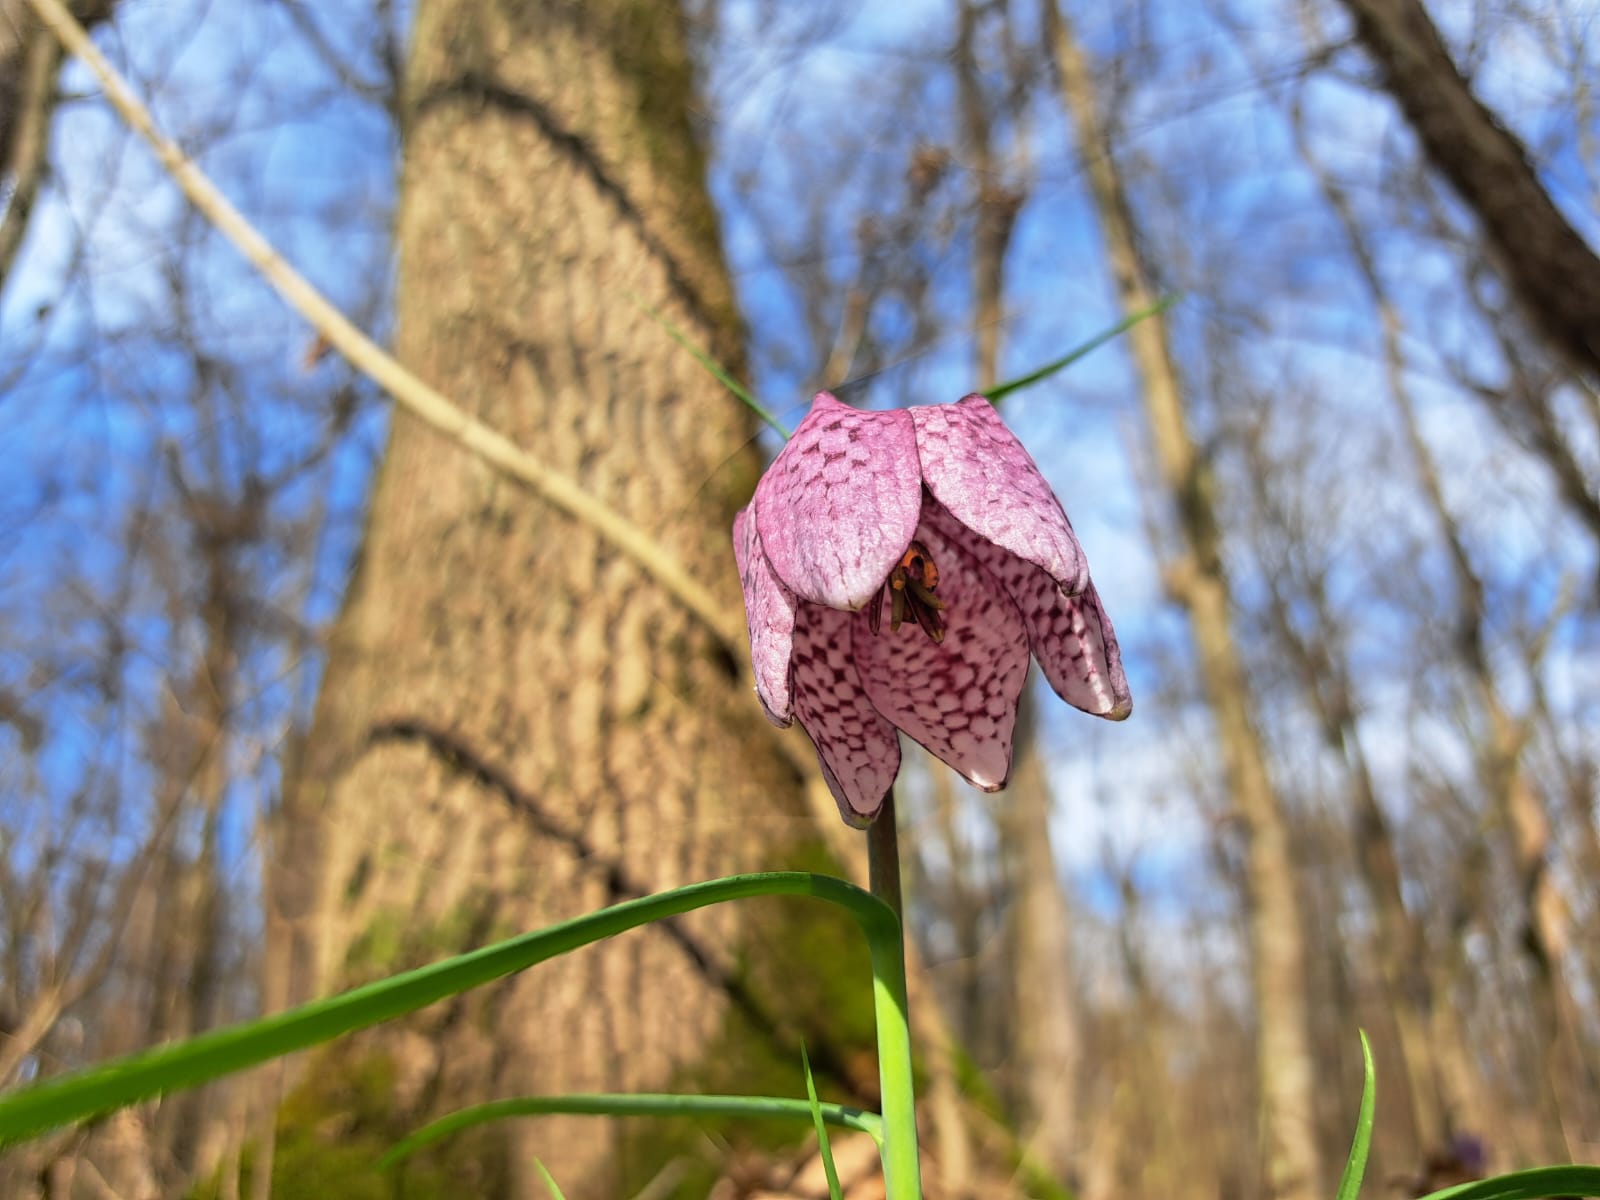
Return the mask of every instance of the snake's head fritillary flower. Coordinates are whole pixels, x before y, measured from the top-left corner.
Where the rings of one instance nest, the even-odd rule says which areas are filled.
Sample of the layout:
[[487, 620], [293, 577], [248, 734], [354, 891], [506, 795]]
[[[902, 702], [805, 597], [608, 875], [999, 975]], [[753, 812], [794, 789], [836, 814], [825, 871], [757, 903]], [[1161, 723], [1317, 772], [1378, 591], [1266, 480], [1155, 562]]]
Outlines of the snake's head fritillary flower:
[[905, 732], [983, 791], [1000, 790], [1009, 776], [1017, 705], [1032, 654], [1059, 696], [1086, 712], [1118, 721], [1130, 715], [1131, 698], [1114, 633], [1091, 581], [1083, 552], [1058, 501], [1026, 451], [981, 395], [957, 403], [886, 411], [856, 411], [823, 392], [734, 521], [735, 552], [743, 586], [757, 693], [771, 721], [785, 727], [797, 718], [815, 745], [823, 772], [847, 823], [865, 827], [879, 813], [902, 759], [896, 730]]

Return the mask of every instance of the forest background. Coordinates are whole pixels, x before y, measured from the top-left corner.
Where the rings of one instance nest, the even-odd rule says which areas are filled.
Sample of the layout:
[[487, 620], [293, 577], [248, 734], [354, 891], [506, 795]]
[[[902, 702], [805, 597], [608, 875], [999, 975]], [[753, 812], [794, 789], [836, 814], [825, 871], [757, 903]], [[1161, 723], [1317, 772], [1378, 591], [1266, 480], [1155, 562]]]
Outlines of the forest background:
[[[658, 309], [794, 424], [819, 386], [870, 407], [950, 401], [1048, 361], [1167, 295], [1173, 307], [1002, 407], [1074, 519], [1122, 644], [1137, 709], [1119, 726], [1029, 703], [1011, 789], [986, 797], [918, 759], [901, 776], [931, 1195], [1329, 1196], [1359, 1095], [1358, 1024], [1371, 1032], [1381, 1079], [1372, 1187], [1403, 1195], [1456, 1171], [1600, 1157], [1600, 874], [1596, 551], [1600, 530], [1600, 10], [1579, 0], [1492, 3], [972, 0], [920, 4], [359, 2], [104, 0], [75, 7], [169, 132], [300, 270], [423, 378], [650, 532], [738, 619], [728, 524], [775, 444], [645, 309]], [[0, 1086], [9, 1086], [302, 999], [646, 890], [768, 864], [862, 868], [798, 732], [770, 732], [733, 665], [747, 653], [583, 525], [389, 406], [199, 218], [20, 0], [0, 8]], [[429, 1115], [492, 1094], [677, 1086], [798, 1094], [802, 1036], [831, 1096], [873, 1101], [863, 955], [814, 911], [775, 904], [623, 939], [323, 1052], [39, 1143], [0, 1162], [4, 1195], [537, 1195], [536, 1150], [576, 1196], [801, 1194], [792, 1132], [562, 1119], [482, 1131], [389, 1177], [370, 1159]]]

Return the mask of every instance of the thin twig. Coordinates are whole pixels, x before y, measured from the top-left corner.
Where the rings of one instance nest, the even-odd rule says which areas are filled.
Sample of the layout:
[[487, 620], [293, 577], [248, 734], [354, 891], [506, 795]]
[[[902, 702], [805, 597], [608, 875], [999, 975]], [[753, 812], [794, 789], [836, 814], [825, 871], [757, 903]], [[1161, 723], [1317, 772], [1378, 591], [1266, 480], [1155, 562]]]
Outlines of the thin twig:
[[589, 526], [649, 573], [730, 648], [738, 648], [743, 640], [742, 620], [682, 569], [676, 557], [652, 537], [572, 480], [525, 452], [501, 434], [471, 416], [405, 368], [358, 329], [308, 281], [295, 271], [176, 145], [158, 132], [148, 111], [60, 0], [29, 0], [43, 21], [70, 52], [83, 59], [104, 87], [108, 100], [130, 127], [150, 144], [158, 159], [191, 203], [255, 266], [285, 301], [323, 336], [327, 343], [392, 396], [397, 404], [493, 466], [531, 488], [548, 502]]

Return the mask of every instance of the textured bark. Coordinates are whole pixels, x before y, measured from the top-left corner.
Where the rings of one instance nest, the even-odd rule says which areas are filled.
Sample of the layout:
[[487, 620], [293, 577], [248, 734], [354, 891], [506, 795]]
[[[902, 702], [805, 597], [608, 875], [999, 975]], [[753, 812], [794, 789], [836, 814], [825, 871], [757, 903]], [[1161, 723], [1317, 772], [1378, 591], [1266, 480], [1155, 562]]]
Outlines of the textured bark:
[[[617, 552], [417, 423], [398, 414], [375, 490], [361, 562], [334, 634], [327, 676], [290, 810], [276, 907], [291, 929], [298, 991], [325, 991], [345, 981], [386, 922], [431, 956], [667, 886], [771, 864], [811, 828], [799, 784], [716, 638]], [[632, 299], [652, 305], [737, 371], [740, 338], [699, 153], [688, 124], [692, 87], [680, 17], [673, 6], [639, 2], [429, 0], [418, 7], [405, 103], [397, 346], [407, 365], [515, 441], [531, 447], [675, 550], [691, 572], [738, 606], [728, 529], [760, 466], [746, 417]], [[771, 968], [745, 912], [719, 908], [591, 948], [444, 1007], [387, 1047], [416, 1082], [399, 1091], [433, 1107], [489, 1094], [703, 1086], [700, 1054], [727, 1031], [730, 1006], [788, 1059], [795, 1030], [760, 997]], [[524, 1173], [534, 1148], [575, 1198], [618, 1194], [628, 1149], [621, 1130], [582, 1118], [538, 1123], [532, 1147], [510, 1154], [511, 1195], [544, 1194]], [[812, 988], [797, 946], [775, 938], [796, 1008]]]
[[1343, 0], [1356, 22], [1357, 37], [1381, 68], [1387, 88], [1405, 114], [1432, 165], [1447, 180], [1477, 216], [1507, 280], [1537, 329], [1579, 372], [1600, 378], [1600, 258], [1558, 209], [1539, 180], [1523, 145], [1475, 95], [1460, 73], [1420, 0]]
[[[1264, 749], [1247, 710], [1250, 694], [1231, 633], [1231, 597], [1223, 560], [1210, 469], [1191, 437], [1178, 373], [1167, 342], [1165, 322], [1159, 315], [1136, 324], [1128, 335], [1162, 479], [1169, 493], [1183, 543], [1185, 560], [1172, 574], [1172, 590], [1188, 612], [1204, 688], [1216, 727], [1229, 792], [1247, 839], [1246, 871], [1248, 916], [1257, 1014], [1257, 1067], [1260, 1077], [1268, 1192], [1276, 1200], [1311, 1200], [1325, 1188], [1316, 1131], [1312, 1049], [1309, 1039], [1306, 948], [1286, 818], [1268, 773]], [[1122, 308], [1129, 314], [1147, 309], [1154, 300], [1139, 253], [1133, 215], [1099, 115], [1089, 64], [1054, 0], [1042, 0], [1045, 35], [1060, 81], [1064, 105], [1073, 121]]]

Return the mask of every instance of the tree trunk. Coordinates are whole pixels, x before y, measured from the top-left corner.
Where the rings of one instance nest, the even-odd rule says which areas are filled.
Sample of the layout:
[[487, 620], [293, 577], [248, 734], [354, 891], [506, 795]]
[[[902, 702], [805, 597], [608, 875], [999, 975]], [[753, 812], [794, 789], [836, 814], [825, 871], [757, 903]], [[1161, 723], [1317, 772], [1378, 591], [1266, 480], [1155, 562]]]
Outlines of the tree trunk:
[[[1289, 618], [1289, 607], [1274, 584], [1272, 616], [1330, 744], [1339, 748], [1347, 766], [1356, 862], [1375, 920], [1377, 958], [1405, 1071], [1402, 1084], [1411, 1124], [1409, 1152], [1417, 1157], [1444, 1149], [1466, 1112], [1467, 1098], [1455, 1092], [1438, 1059], [1450, 1049], [1436, 1046], [1433, 990], [1426, 933], [1421, 919], [1406, 906], [1394, 842], [1360, 736], [1355, 685], [1343, 656], [1325, 642], [1301, 637]], [[1377, 260], [1346, 193], [1318, 159], [1307, 136], [1299, 97], [1286, 102], [1295, 149], [1303, 165], [1312, 174], [1346, 238], [1353, 260], [1378, 315], [1387, 390], [1405, 422], [1414, 450], [1417, 442], [1405, 372], [1400, 314], [1389, 299]], [[1313, 607], [1316, 628], [1332, 628], [1333, 610], [1323, 577], [1308, 577], [1298, 585]], [[1264, 479], [1256, 477], [1257, 504], [1265, 511], [1273, 508]], [[1294, 532], [1280, 520], [1282, 538], [1293, 538]], [[1269, 73], [1257, 64], [1257, 77], [1266, 82]]]
[[1566, 909], [1549, 871], [1549, 823], [1542, 797], [1535, 790], [1523, 760], [1530, 726], [1510, 713], [1490, 659], [1488, 598], [1485, 582], [1471, 561], [1461, 527], [1446, 502], [1441, 474], [1418, 421], [1415, 407], [1400, 370], [1398, 317], [1386, 306], [1380, 310], [1384, 320], [1391, 393], [1416, 465], [1422, 490], [1448, 550], [1457, 603], [1454, 619], [1457, 648], [1483, 723], [1476, 748], [1482, 782], [1503, 834], [1510, 839], [1513, 863], [1521, 886], [1522, 947], [1528, 964], [1534, 1032], [1541, 1056], [1533, 1078], [1544, 1143], [1542, 1156], [1571, 1155], [1572, 1144], [1563, 1126], [1563, 1107], [1573, 1108], [1577, 1100], [1569, 1095], [1563, 1105], [1563, 1081], [1569, 1078], [1572, 1051], [1562, 1030], [1562, 1014], [1572, 1009], [1561, 966], [1566, 944]]
[[[289, 808], [276, 906], [292, 930], [298, 992], [320, 991], [649, 891], [808, 854], [814, 835], [798, 782], [716, 636], [599, 538], [404, 415], [397, 415], [374, 493], [362, 557], [334, 633], [323, 691]], [[739, 606], [728, 531], [760, 468], [747, 417], [641, 308], [650, 304], [737, 373], [741, 356], [735, 307], [689, 116], [693, 92], [680, 15], [672, 5], [615, 0], [592, 3], [425, 0], [418, 7], [403, 116], [404, 169], [398, 225], [397, 345], [402, 360], [477, 416], [565, 471], [680, 555], [687, 570]], [[498, 1094], [708, 1087], [707, 1048], [743, 1075], [721, 1085], [759, 1092], [761, 1062], [797, 1072], [799, 1018], [827, 1068], [834, 986], [871, 1008], [858, 947], [818, 947], [815, 929], [840, 929], [814, 907], [797, 908], [804, 929], [776, 937], [774, 907], [710, 910], [571, 955], [370, 1040], [389, 1066], [393, 1104], [419, 1112]], [[543, 1195], [529, 1165], [536, 1152], [573, 1198], [631, 1194], [672, 1149], [588, 1118], [543, 1120], [521, 1143], [478, 1161], [475, 1194]]]
[[[1327, 742], [1338, 749], [1345, 764], [1355, 865], [1374, 919], [1374, 944], [1384, 1005], [1391, 1020], [1402, 1071], [1389, 1073], [1385, 1099], [1395, 1116], [1386, 1132], [1390, 1141], [1403, 1147], [1408, 1166], [1446, 1144], [1451, 1109], [1445, 1102], [1430, 1032], [1433, 998], [1427, 968], [1427, 943], [1422, 923], [1405, 905], [1393, 837], [1361, 739], [1354, 704], [1355, 689], [1343, 658], [1301, 634], [1290, 618], [1290, 601], [1275, 582], [1271, 587], [1271, 619]], [[1331, 628], [1331, 604], [1320, 579], [1300, 582], [1300, 597], [1309, 601], [1322, 629]]]
[[[1059, 1180], [1069, 1179], [1079, 1135], [1074, 1102], [1078, 1061], [1077, 1015], [1072, 975], [1068, 905], [1060, 884], [1049, 833], [1051, 790], [1039, 752], [1035, 703], [1026, 690], [1020, 700], [1014, 740], [1016, 764], [1008, 791], [994, 800], [999, 855], [1013, 896], [1009, 930], [1014, 1030], [1013, 1062], [1022, 1141], [1030, 1156]], [[963, 157], [976, 181], [973, 241], [973, 322], [977, 389], [985, 392], [997, 382], [1003, 323], [1005, 265], [1015, 221], [1025, 197], [1024, 187], [1008, 185], [995, 150], [991, 107], [981, 85], [976, 46], [981, 7], [969, 0], [961, 5], [955, 54]]]
[[1500, 268], [1535, 326], [1578, 372], [1600, 378], [1600, 259], [1558, 209], [1539, 180], [1522, 144], [1475, 95], [1456, 67], [1420, 0], [1343, 0], [1355, 20], [1358, 39], [1381, 68], [1387, 87], [1411, 124], [1429, 160], [1479, 218], [1487, 242], [1496, 250]]
[[[1308, 1200], [1321, 1194], [1325, 1184], [1316, 1134], [1312, 1050], [1309, 1038], [1306, 951], [1286, 818], [1269, 776], [1263, 747], [1247, 710], [1249, 691], [1231, 634], [1231, 597], [1224, 568], [1210, 473], [1189, 432], [1178, 373], [1167, 343], [1164, 320], [1157, 315], [1134, 326], [1128, 335], [1160, 468], [1183, 539], [1185, 561], [1173, 580], [1175, 593], [1188, 612], [1206, 696], [1216, 724], [1228, 788], [1248, 842], [1246, 866], [1248, 916], [1257, 1008], [1257, 1067], [1260, 1077], [1268, 1191], [1275, 1200]], [[1074, 124], [1122, 307], [1127, 314], [1145, 310], [1154, 301], [1139, 254], [1133, 216], [1100, 119], [1089, 64], [1054, 0], [1042, 0], [1046, 40], [1059, 76], [1064, 104]]]
[[[46, 172], [50, 119], [55, 109], [56, 85], [63, 54], [58, 39], [46, 31], [34, 28], [30, 36], [23, 33], [34, 24], [20, 25], [23, 13], [12, 14], [0, 5], [0, 180], [9, 183], [10, 195], [0, 213], [0, 291], [4, 286], [24, 237], [33, 205]], [[7, 30], [10, 21], [20, 22]]]
[[1042, 758], [1035, 703], [1026, 695], [1019, 709], [1017, 745], [1021, 749], [1008, 793], [1001, 801], [998, 835], [1012, 889], [1011, 936], [1016, 1026], [1014, 1054], [1023, 1113], [1022, 1139], [1031, 1154], [1060, 1180], [1071, 1180], [1082, 1133], [1075, 1101], [1079, 1060], [1077, 989], [1073, 978], [1069, 907], [1060, 881], [1049, 828], [1051, 793]]

